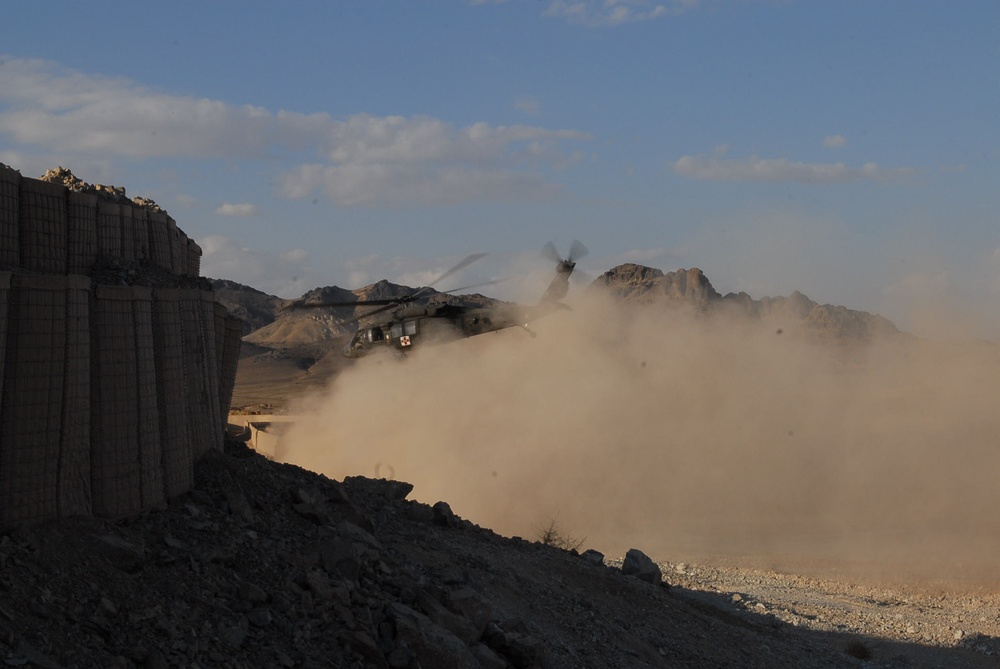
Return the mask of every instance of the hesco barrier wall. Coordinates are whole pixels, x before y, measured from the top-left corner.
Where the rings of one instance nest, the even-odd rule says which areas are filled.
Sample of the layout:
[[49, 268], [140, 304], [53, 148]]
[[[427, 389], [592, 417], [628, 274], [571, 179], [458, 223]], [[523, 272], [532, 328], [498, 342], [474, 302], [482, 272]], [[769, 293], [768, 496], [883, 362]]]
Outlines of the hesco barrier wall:
[[[198, 279], [201, 251], [164, 212], [125, 202], [112, 202], [95, 193], [72, 191], [61, 185], [24, 177], [0, 164], [0, 527], [72, 515], [120, 516], [163, 505], [167, 499], [191, 489], [194, 462], [208, 451], [221, 449], [241, 341], [242, 323], [216, 302], [206, 280]], [[107, 275], [107, 265], [129, 270]]]
[[180, 291], [176, 289], [158, 289], [153, 292], [153, 325], [155, 363], [156, 367], [158, 423], [160, 430], [160, 443], [164, 466], [164, 491], [167, 498], [183, 493], [191, 487], [193, 480], [193, 436], [188, 430], [189, 401], [185, 381], [184, 340], [182, 329]]
[[93, 194], [69, 191], [68, 196], [67, 221], [67, 274], [87, 275], [94, 264], [98, 256], [97, 195]]

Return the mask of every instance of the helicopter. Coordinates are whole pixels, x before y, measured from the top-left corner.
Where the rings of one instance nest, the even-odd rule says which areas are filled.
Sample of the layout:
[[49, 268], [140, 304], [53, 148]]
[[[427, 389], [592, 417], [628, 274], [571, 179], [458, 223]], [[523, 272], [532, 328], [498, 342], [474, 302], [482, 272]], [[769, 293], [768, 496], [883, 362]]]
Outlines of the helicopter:
[[[570, 276], [575, 268], [577, 260], [589, 252], [584, 245], [575, 239], [566, 258], [561, 257], [551, 241], [541, 251], [542, 256], [556, 262], [556, 273], [538, 303], [534, 305], [503, 303], [493, 306], [466, 306], [443, 302], [427, 301], [432, 286], [488, 254], [480, 253], [470, 255], [426, 286], [406, 295], [390, 298], [349, 301], [308, 302], [301, 300], [294, 301], [286, 308], [307, 309], [329, 307], [377, 307], [341, 323], [359, 322], [359, 327], [341, 351], [346, 358], [358, 358], [378, 350], [390, 349], [405, 353], [421, 342], [445, 342], [519, 326], [535, 337], [528, 323], [556, 310], [568, 308], [559, 301], [568, 293]], [[497, 283], [493, 282], [454, 289], [437, 294], [447, 294]]]

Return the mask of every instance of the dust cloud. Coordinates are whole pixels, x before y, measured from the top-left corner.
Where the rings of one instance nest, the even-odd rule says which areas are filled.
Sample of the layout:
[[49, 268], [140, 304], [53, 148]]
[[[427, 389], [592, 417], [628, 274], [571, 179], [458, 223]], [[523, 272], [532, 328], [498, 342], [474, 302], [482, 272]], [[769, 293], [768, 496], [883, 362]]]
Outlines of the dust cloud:
[[305, 416], [285, 439], [283, 459], [336, 478], [353, 475], [393, 478], [415, 484], [411, 498], [428, 503], [446, 500], [457, 514], [500, 533], [535, 539], [551, 521], [568, 537], [615, 557], [633, 546], [660, 560], [748, 560], [774, 568], [862, 569], [881, 576], [921, 571], [995, 578], [994, 542], [1000, 528], [997, 384], [1000, 379], [1000, 353], [994, 344], [938, 344], [906, 336], [862, 345], [817, 340], [781, 321], [758, 322], [730, 315], [706, 315], [661, 306], [631, 307], [592, 296], [531, 325], [538, 337], [516, 328], [441, 346], [425, 346], [404, 358], [370, 357], [342, 373], [323, 394], [306, 399], [294, 411]]

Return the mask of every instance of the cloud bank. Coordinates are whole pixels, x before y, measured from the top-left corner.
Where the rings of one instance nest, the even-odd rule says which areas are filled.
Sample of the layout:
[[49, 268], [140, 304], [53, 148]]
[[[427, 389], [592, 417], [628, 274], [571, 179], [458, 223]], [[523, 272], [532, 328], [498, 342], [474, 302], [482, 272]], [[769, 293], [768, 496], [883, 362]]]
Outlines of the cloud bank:
[[252, 287], [271, 295], [286, 298], [295, 298], [320, 284], [319, 274], [311, 266], [308, 252], [301, 249], [281, 251], [265, 251], [249, 248], [233, 239], [222, 235], [211, 235], [196, 240], [203, 252], [201, 263], [202, 276], [232, 280]]
[[823, 141], [823, 145], [828, 148], [841, 148], [847, 145], [847, 140], [842, 134], [836, 134], [825, 137]]
[[257, 212], [257, 206], [251, 203], [230, 203], [226, 202], [216, 209], [216, 213], [223, 216], [240, 217], [254, 216]]
[[679, 158], [672, 165], [673, 171], [679, 175], [701, 180], [739, 182], [795, 182], [813, 184], [833, 184], [864, 180], [885, 181], [909, 176], [916, 172], [911, 168], [883, 168], [871, 161], [859, 167], [851, 167], [843, 163], [811, 163], [792, 161], [784, 158], [768, 159], [752, 156], [743, 160], [726, 157], [728, 149], [722, 148], [710, 154], [690, 155]]
[[[533, 199], [549, 197], [560, 191], [547, 174], [581, 162], [582, 154], [572, 145], [592, 139], [580, 131], [520, 125], [503, 127], [480, 122], [461, 127], [430, 117], [373, 116], [362, 112], [340, 120], [325, 113], [306, 114], [155, 91], [126, 79], [80, 73], [49, 61], [6, 58], [0, 74], [0, 134], [15, 144], [56, 152], [119, 157], [125, 159], [183, 158], [264, 161], [275, 165], [280, 194], [292, 198], [309, 197], [318, 192], [341, 205], [402, 204], [447, 204], [480, 199]], [[227, 210], [218, 213], [245, 215]]]
[[[655, 19], [668, 15], [668, 5], [649, 2], [648, 0], [554, 0], [543, 13], [544, 16], [563, 19], [571, 23], [597, 28], [618, 26], [630, 23], [637, 23]], [[682, 0], [671, 5], [675, 12], [697, 5], [697, 0]]]

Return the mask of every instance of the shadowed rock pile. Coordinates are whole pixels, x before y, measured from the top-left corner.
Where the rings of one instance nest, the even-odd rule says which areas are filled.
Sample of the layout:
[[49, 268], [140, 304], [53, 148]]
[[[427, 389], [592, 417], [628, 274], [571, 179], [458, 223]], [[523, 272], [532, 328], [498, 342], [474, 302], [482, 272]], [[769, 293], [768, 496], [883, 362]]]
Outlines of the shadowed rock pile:
[[70, 169], [60, 166], [54, 169], [47, 170], [39, 179], [50, 183], [58, 183], [73, 191], [97, 194], [101, 198], [115, 202], [126, 202], [155, 211], [163, 211], [152, 199], [139, 196], [128, 198], [124, 187], [99, 184], [90, 184], [75, 176]]
[[504, 538], [458, 517], [443, 502], [430, 506], [406, 499], [410, 484], [351, 477], [340, 483], [289, 465], [275, 464], [229, 439], [225, 453], [211, 453], [196, 466], [196, 488], [160, 509], [117, 520], [73, 518], [13, 530], [0, 537], [0, 657], [8, 666], [71, 667], [421, 667], [790, 667], [856, 666], [851, 657], [763, 619], [758, 625], [688, 603], [665, 586], [638, 553], [639, 571], [633, 577], [587, 556], [515, 538]]

